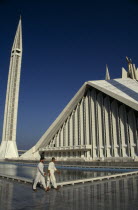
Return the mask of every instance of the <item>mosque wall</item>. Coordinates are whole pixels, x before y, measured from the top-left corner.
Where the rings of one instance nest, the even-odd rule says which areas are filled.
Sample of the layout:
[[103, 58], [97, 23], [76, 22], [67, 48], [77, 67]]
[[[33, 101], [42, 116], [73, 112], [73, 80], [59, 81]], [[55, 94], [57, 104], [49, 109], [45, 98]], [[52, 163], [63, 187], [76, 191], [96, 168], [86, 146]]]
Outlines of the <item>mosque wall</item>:
[[121, 157], [128, 158], [133, 158], [137, 157], [138, 153], [138, 113], [134, 110], [113, 98], [95, 89], [90, 87], [70, 114], [49, 142], [48, 146], [43, 144], [43, 146], [39, 150], [40, 155], [43, 152], [46, 158], [51, 158], [51, 156], [55, 156], [59, 160], [75, 159], [94, 160], [100, 159], [103, 160], [107, 158], [117, 158]]

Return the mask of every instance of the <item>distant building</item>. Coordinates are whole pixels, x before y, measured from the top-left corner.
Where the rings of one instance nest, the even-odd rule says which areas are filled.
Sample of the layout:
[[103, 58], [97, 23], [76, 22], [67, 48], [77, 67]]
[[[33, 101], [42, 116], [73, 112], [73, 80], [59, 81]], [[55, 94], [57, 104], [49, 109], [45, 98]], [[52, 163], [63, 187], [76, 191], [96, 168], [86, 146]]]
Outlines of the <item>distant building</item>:
[[132, 159], [137, 160], [138, 156], [138, 81], [138, 70], [128, 57], [127, 59], [128, 65], [128, 72], [122, 67], [122, 78], [111, 80], [107, 66], [106, 68], [106, 76], [105, 80], [91, 81], [85, 82], [83, 86], [79, 90], [69, 103], [64, 109], [58, 117], [40, 139], [37, 144], [21, 156], [21, 159], [39, 159], [40, 155], [44, 155], [46, 159], [51, 159], [52, 156], [55, 156], [57, 160], [83, 160], [87, 161], [94, 160], [113, 160], [121, 158], [126, 159]]

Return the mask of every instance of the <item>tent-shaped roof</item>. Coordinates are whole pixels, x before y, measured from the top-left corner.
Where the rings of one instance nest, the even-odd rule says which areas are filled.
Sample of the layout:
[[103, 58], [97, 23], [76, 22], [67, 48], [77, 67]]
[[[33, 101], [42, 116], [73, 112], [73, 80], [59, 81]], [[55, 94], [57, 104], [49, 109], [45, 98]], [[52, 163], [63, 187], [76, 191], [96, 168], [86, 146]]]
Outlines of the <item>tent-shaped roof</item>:
[[84, 95], [87, 89], [88, 88], [92, 87], [104, 93], [121, 102], [137, 111], [138, 111], [138, 82], [135, 80], [128, 78], [124, 79], [104, 80], [102, 80], [85, 82], [84, 84], [79, 90], [57, 118], [48, 129], [40, 139], [34, 147], [21, 156], [21, 158], [29, 157], [29, 155], [34, 154], [41, 148], [47, 145], [51, 139], [58, 131], [67, 118], [75, 108], [81, 99]]
[[107, 80], [89, 81], [88, 84], [93, 87], [108, 95], [129, 106], [137, 111], [138, 111], [138, 82], [129, 78], [125, 79], [121, 79]]

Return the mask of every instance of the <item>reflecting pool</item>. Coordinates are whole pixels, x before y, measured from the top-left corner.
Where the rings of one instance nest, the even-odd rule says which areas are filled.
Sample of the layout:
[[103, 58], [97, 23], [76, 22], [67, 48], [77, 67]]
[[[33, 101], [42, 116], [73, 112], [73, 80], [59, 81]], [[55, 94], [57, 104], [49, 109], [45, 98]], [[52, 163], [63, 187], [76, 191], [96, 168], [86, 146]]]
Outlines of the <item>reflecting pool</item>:
[[[59, 182], [68, 181], [72, 180], [81, 179], [89, 178], [102, 176], [114, 174], [116, 172], [112, 172], [102, 171], [103, 172], [95, 171], [90, 171], [70, 169], [66, 170], [62, 169], [59, 170], [61, 171], [60, 175], [59, 175], [55, 173], [55, 175], [58, 183]], [[29, 166], [23, 166], [21, 165], [0, 163], [0, 173], [7, 175], [16, 176], [18, 176], [27, 178], [34, 179], [36, 172], [36, 166], [34, 167], [27, 165]], [[47, 172], [47, 168], [46, 165], [44, 170]]]

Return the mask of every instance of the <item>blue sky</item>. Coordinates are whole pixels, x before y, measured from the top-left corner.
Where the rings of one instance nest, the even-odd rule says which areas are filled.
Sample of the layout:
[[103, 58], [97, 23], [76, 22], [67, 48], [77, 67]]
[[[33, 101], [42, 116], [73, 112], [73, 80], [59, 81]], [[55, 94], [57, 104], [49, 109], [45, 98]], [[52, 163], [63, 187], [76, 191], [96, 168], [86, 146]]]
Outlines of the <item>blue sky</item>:
[[18, 115], [17, 136], [17, 144], [19, 149], [27, 149], [35, 144], [68, 103], [85, 81], [92, 80], [100, 80], [105, 78], [105, 66], [108, 64], [110, 75], [112, 79], [121, 77], [121, 70], [122, 66], [128, 68], [124, 57], [129, 56], [136, 65], [138, 64], [138, 1], [134, 0], [99, 1], [53, 0], [49, 1], [45, 0], [41, 0], [37, 1], [33, 0], [0, 0], [0, 92], [0, 137], [2, 134], [2, 129], [6, 91], [9, 67], [10, 53], [20, 14], [22, 15], [23, 45], [23, 53], [21, 75], [20, 91]]

